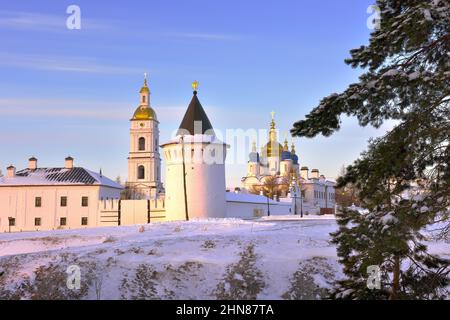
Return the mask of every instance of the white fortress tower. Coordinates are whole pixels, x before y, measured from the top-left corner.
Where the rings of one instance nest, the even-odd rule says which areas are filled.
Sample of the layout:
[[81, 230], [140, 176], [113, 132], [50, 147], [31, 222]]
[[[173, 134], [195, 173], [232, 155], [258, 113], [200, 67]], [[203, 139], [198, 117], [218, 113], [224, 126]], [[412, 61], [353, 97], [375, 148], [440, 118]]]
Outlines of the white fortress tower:
[[174, 139], [162, 145], [166, 168], [165, 199], [167, 220], [183, 220], [195, 218], [223, 218], [226, 214], [225, 159], [228, 145], [216, 138], [214, 130], [197, 96], [198, 83], [195, 81], [192, 86], [194, 90], [192, 99]]
[[161, 161], [159, 151], [159, 135], [158, 122], [155, 111], [150, 107], [150, 91], [147, 84], [147, 78], [145, 74], [144, 84], [140, 91], [140, 103], [130, 120], [131, 124], [130, 133], [130, 150], [128, 160], [128, 177], [127, 186], [130, 190], [131, 198], [136, 199], [147, 199], [154, 198], [162, 191], [161, 176]]

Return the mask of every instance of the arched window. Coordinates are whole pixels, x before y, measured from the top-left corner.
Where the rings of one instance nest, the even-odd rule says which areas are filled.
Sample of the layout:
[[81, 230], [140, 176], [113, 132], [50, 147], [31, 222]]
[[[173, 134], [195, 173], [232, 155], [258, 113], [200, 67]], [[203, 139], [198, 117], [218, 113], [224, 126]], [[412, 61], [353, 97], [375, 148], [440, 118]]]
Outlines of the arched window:
[[145, 179], [145, 169], [143, 165], [140, 165], [138, 168], [138, 179]]
[[144, 137], [140, 137], [138, 141], [139, 149], [139, 151], [144, 151], [145, 149], [145, 139]]

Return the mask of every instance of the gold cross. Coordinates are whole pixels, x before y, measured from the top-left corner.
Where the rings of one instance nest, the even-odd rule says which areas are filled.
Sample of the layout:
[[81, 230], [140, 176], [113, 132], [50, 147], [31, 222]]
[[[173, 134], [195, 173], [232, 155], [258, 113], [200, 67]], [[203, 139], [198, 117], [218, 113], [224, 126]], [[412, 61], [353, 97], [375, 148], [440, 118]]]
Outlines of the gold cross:
[[197, 91], [198, 87], [198, 83], [199, 85], [198, 81], [194, 80], [196, 81], [192, 82], [192, 89], [195, 91]]
[[273, 111], [271, 112], [272, 120], [274, 120], [274, 118], [275, 112]]
[[145, 72], [144, 75], [144, 85], [147, 86], [147, 72]]

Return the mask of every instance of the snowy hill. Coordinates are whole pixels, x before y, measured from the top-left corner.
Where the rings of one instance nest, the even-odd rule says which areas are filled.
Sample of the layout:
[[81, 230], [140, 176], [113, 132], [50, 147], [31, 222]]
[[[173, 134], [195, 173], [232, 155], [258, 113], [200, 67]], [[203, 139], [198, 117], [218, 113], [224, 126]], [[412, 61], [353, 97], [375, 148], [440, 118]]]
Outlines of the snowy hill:
[[[283, 220], [279, 217], [275, 220], [246, 221], [235, 219], [227, 219], [161, 223], [141, 226], [4, 234], [0, 234], [0, 275], [0, 299], [22, 298], [31, 299], [238, 299], [319, 299], [333, 280], [342, 276], [340, 266], [337, 261], [335, 248], [329, 243], [329, 233], [337, 228], [335, 219]], [[67, 268], [72, 265], [79, 266], [81, 271], [81, 288], [76, 290], [67, 289]]]

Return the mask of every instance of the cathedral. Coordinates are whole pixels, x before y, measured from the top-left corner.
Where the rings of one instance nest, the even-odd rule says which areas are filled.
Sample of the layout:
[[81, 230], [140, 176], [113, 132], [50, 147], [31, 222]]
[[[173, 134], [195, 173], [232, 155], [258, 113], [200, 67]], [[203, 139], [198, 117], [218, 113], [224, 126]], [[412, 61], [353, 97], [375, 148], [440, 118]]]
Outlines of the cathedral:
[[295, 152], [295, 147], [292, 142], [290, 150], [287, 139], [284, 140], [284, 145], [282, 145], [278, 142], [277, 131], [274, 116], [274, 112], [272, 112], [272, 118], [269, 132], [268, 141], [261, 149], [261, 153], [257, 152], [256, 142], [253, 142], [252, 151], [249, 156], [247, 176], [242, 179], [244, 188], [251, 189], [264, 182], [267, 177], [274, 176], [278, 177], [287, 184], [289, 184], [299, 176], [299, 170], [298, 157]]
[[278, 141], [278, 136], [274, 116], [275, 112], [271, 112], [272, 117], [268, 137], [268, 142], [261, 148], [260, 152], [257, 151], [256, 142], [253, 142], [252, 150], [249, 155], [247, 170], [247, 175], [242, 179], [243, 190], [255, 194], [263, 194], [279, 201], [281, 200], [290, 201], [295, 198], [294, 202], [300, 201], [300, 210], [309, 213], [314, 213], [323, 214], [334, 213], [335, 198], [334, 181], [327, 180], [324, 175], [320, 175], [318, 169], [312, 169], [310, 175], [308, 167], [305, 166], [299, 167], [299, 156], [296, 154], [294, 142], [290, 147], [287, 138], [285, 138], [283, 145]]

